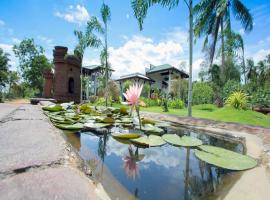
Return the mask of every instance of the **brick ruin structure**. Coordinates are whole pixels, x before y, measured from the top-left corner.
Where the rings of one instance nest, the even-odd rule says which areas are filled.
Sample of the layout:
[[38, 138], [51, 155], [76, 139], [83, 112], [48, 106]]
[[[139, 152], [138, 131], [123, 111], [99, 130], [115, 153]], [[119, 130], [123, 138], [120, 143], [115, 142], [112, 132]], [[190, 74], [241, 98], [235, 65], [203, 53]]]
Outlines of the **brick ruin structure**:
[[81, 87], [80, 80], [81, 68], [81, 64], [80, 60], [76, 57], [72, 55], [68, 55], [68, 47], [56, 46], [53, 52], [53, 62], [55, 67], [54, 74], [49, 71], [44, 71], [44, 80], [45, 78], [44, 84], [43, 95], [45, 98], [49, 98], [53, 97], [57, 102], [68, 102], [73, 101], [79, 104], [80, 100], [80, 95]]

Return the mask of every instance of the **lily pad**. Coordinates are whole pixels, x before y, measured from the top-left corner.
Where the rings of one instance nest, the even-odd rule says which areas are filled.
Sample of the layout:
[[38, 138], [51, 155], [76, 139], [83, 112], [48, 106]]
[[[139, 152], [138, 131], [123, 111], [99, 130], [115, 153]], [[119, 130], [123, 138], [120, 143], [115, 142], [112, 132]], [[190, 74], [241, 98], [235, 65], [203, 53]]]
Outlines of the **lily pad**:
[[170, 144], [177, 146], [189, 147], [193, 147], [202, 145], [202, 141], [196, 138], [188, 136], [183, 136], [181, 137], [175, 134], [164, 134], [162, 137], [164, 140]]
[[196, 157], [200, 159], [201, 160], [213, 165], [223, 168], [233, 170], [245, 170], [249, 169], [254, 168], [257, 164], [256, 160], [248, 156], [237, 153], [223, 148], [206, 145], [203, 145], [199, 147], [202, 150], [196, 150], [195, 153]]
[[150, 124], [155, 125], [155, 122], [153, 120], [147, 119], [142, 119], [142, 123], [143, 125], [146, 124]]
[[139, 138], [135, 139], [131, 139], [131, 142], [137, 144], [144, 146], [148, 146], [152, 147], [157, 146], [161, 146], [165, 144], [166, 142], [159, 136], [155, 135], [152, 135], [148, 136], [143, 136]]
[[54, 125], [58, 128], [60, 129], [67, 130], [80, 130], [84, 128], [83, 124], [79, 123], [73, 124], [72, 125], [66, 124], [59, 124], [55, 123]]
[[102, 123], [85, 123], [84, 126], [86, 129], [97, 129], [104, 128], [110, 126], [110, 124]]
[[164, 127], [162, 128], [166, 127], [170, 127], [172, 125], [168, 122], [157, 122], [154, 124], [158, 127]]
[[54, 104], [56, 105], [51, 105], [43, 107], [41, 108], [44, 110], [52, 112], [56, 112], [64, 110], [62, 106], [59, 104]]
[[[142, 126], [142, 130], [146, 132], [152, 133], [156, 133], [160, 134], [164, 132], [164, 130], [151, 124], [144, 124], [146, 125]], [[139, 127], [135, 127], [138, 129], [139, 129]]]
[[111, 133], [112, 137], [120, 139], [133, 139], [141, 137], [141, 135], [136, 133], [112, 133], [112, 135]]
[[114, 137], [113, 137], [115, 140], [123, 144], [131, 144], [131, 141], [126, 139], [121, 139]]

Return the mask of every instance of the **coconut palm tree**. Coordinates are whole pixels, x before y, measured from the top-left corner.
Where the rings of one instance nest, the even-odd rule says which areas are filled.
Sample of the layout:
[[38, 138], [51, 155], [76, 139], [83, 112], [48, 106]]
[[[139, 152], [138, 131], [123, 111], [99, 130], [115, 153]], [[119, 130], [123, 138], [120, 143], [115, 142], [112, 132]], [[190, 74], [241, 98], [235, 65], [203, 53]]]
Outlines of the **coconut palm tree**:
[[195, 25], [194, 32], [196, 37], [200, 37], [205, 36], [204, 45], [205, 50], [210, 41], [209, 57], [211, 66], [212, 65], [218, 39], [221, 39], [221, 52], [222, 56], [221, 69], [221, 76], [224, 83], [224, 79], [225, 47], [225, 41], [228, 36], [231, 32], [231, 12], [236, 20], [240, 21], [243, 28], [246, 32], [250, 32], [253, 28], [253, 18], [249, 11], [249, 9], [243, 4], [241, 0], [201, 0], [194, 8], [195, 21]]
[[[94, 31], [101, 32], [102, 32], [101, 26], [99, 22], [96, 17], [93, 16], [87, 23], [86, 31], [84, 32], [76, 30], [74, 31], [74, 35], [77, 37], [78, 43], [75, 47], [74, 51], [74, 55], [80, 60], [82, 66], [83, 60], [83, 59], [86, 48], [90, 47], [94, 48], [98, 48], [101, 44], [101, 41], [95, 33]], [[81, 69], [81, 84], [80, 101], [82, 101], [82, 83], [83, 79], [82, 74], [82, 67]]]
[[[143, 24], [145, 17], [146, 19], [148, 9], [152, 6], [156, 4], [159, 4], [166, 8], [170, 9], [174, 8], [178, 6], [180, 1], [178, 0], [132, 0], [131, 2], [134, 13], [135, 16], [138, 21], [140, 30], [144, 29], [143, 28]], [[189, 12], [189, 76], [188, 97], [188, 116], [191, 117], [192, 115], [192, 71], [193, 51], [193, 0], [184, 0], [188, 8]]]
[[108, 54], [108, 44], [107, 39], [108, 25], [108, 21], [112, 20], [111, 19], [111, 14], [109, 6], [104, 3], [104, 0], [101, 9], [101, 11], [102, 21], [104, 25], [103, 29], [104, 37], [104, 47], [101, 53], [101, 61], [104, 60], [105, 60], [105, 92], [106, 106], [108, 106], [108, 89], [109, 71]]

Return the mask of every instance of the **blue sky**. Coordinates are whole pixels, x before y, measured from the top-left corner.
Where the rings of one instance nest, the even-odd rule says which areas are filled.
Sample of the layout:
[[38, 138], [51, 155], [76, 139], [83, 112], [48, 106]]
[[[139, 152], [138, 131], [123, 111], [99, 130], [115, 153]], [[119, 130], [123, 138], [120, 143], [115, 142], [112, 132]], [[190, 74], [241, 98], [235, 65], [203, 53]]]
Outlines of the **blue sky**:
[[[109, 25], [109, 30], [110, 62], [115, 70], [114, 77], [132, 72], [144, 72], [144, 68], [151, 63], [156, 65], [161, 64], [168, 63], [178, 67], [180, 63], [187, 62], [188, 58], [188, 42], [187, 38], [188, 12], [185, 4], [181, 1], [179, 7], [169, 11], [159, 6], [151, 8], [145, 21], [143, 31], [139, 31], [138, 25], [133, 15], [133, 12], [129, 0], [104, 0], [111, 7], [112, 19]], [[16, 69], [18, 62], [12, 53], [12, 46], [25, 38], [34, 38], [36, 43], [41, 45], [45, 48], [47, 56], [51, 59], [54, 45], [62, 45], [67, 46], [71, 52], [76, 44], [76, 39], [73, 33], [74, 29], [84, 30], [86, 21], [93, 15], [100, 18], [100, 12], [101, 0], [1, 0], [0, 5], [0, 47], [11, 54], [11, 64], [13, 69]], [[237, 21], [233, 20], [233, 27], [235, 31], [243, 34], [246, 46], [247, 57], [253, 57], [257, 61], [270, 53], [270, 4], [268, 0], [241, 0], [250, 10], [254, 18], [254, 29], [250, 34], [243, 33], [240, 25]], [[199, 39], [194, 48], [194, 77], [196, 80], [200, 64], [203, 60], [204, 56], [201, 52], [202, 45]], [[84, 64], [94, 64], [99, 63], [99, 49], [87, 49], [85, 56]]]

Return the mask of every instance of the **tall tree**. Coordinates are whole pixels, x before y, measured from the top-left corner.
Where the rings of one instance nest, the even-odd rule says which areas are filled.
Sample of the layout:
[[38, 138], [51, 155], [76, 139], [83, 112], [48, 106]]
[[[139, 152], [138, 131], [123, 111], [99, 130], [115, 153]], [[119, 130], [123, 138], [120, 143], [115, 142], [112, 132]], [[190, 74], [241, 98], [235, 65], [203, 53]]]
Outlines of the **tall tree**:
[[[101, 43], [101, 41], [98, 37], [96, 33], [97, 32], [98, 33], [102, 32], [101, 25], [96, 17], [92, 16], [94, 17], [89, 18], [91, 19], [87, 22], [87, 26], [85, 32], [76, 30], [74, 31], [74, 35], [77, 37], [78, 43], [75, 47], [74, 51], [74, 55], [78, 58], [80, 59], [81, 64], [82, 66], [85, 50], [89, 47], [96, 48], [100, 47]], [[81, 67], [81, 84], [80, 101], [82, 101], [83, 84], [82, 69]]]
[[[140, 30], [144, 29], [143, 28], [143, 24], [145, 17], [146, 19], [148, 9], [152, 6], [156, 4], [159, 4], [166, 8], [170, 9], [169, 10], [178, 6], [180, 1], [178, 0], [132, 0], [132, 6], [134, 13], [134, 14], [138, 21]], [[188, 116], [191, 117], [192, 115], [192, 71], [193, 51], [193, 0], [184, 0], [188, 8], [189, 14], [189, 75], [188, 96]]]
[[2, 97], [3, 89], [6, 85], [8, 82], [8, 78], [9, 66], [8, 61], [9, 63], [9, 54], [4, 52], [0, 47], [0, 102], [4, 101], [2, 99]]
[[31, 88], [36, 89], [38, 90], [37, 96], [42, 94], [43, 86], [43, 73], [45, 69], [51, 69], [52, 67], [52, 63], [48, 60], [44, 54], [44, 49], [40, 46], [35, 44], [34, 39], [25, 39], [18, 45], [13, 45], [13, 50], [15, 55], [19, 60], [19, 69], [21, 73], [23, 78], [26, 83], [28, 83]]
[[204, 45], [204, 50], [208, 46], [209, 41], [210, 43], [209, 55], [210, 63], [212, 65], [217, 43], [219, 38], [221, 39], [221, 52], [222, 56], [221, 69], [221, 78], [224, 83], [225, 61], [225, 41], [228, 36], [231, 32], [231, 12], [236, 20], [240, 21], [245, 31], [248, 32], [253, 29], [253, 18], [249, 11], [249, 9], [243, 4], [241, 0], [202, 0], [196, 5], [194, 9], [195, 19], [195, 36], [198, 37], [205, 36]]
[[105, 92], [106, 106], [108, 106], [108, 89], [109, 71], [110, 69], [108, 61], [108, 43], [107, 39], [108, 27], [108, 23], [111, 19], [111, 14], [109, 6], [104, 3], [104, 0], [101, 9], [101, 13], [102, 19], [104, 26], [104, 48], [101, 53], [101, 60], [102, 62], [102, 57], [105, 61]]

